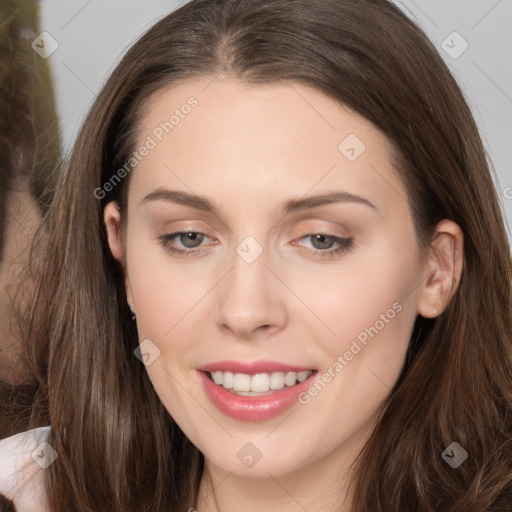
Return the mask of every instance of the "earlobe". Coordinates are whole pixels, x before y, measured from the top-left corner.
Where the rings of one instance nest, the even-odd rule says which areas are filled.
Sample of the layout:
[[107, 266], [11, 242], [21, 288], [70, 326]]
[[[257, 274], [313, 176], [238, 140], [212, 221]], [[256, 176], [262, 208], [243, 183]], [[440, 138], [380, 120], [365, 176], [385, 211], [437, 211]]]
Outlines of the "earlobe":
[[445, 310], [457, 289], [462, 275], [464, 252], [464, 236], [460, 227], [454, 222], [447, 220], [442, 220], [436, 228], [436, 232], [430, 246], [429, 253], [426, 263], [424, 278], [418, 305], [418, 314], [426, 318], [434, 318]]

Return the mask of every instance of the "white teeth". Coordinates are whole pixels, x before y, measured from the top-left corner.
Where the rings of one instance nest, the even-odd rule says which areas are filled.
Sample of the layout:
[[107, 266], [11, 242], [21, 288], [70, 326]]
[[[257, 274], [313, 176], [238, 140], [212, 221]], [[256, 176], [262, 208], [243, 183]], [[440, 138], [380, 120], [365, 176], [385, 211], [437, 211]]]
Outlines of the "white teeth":
[[254, 392], [266, 392], [269, 390], [270, 376], [264, 373], [262, 374], [257, 374], [252, 377], [251, 380], [250, 390]]
[[283, 388], [284, 388], [285, 382], [285, 377], [283, 372], [275, 372], [271, 374], [270, 379], [270, 389], [273, 390], [279, 390]]
[[297, 378], [299, 382], [303, 382], [311, 373], [310, 371], [302, 371], [297, 374]]
[[294, 372], [291, 372], [287, 373], [284, 380], [286, 385], [290, 387], [294, 385], [295, 385], [297, 378], [297, 374]]
[[269, 393], [267, 392], [283, 389], [285, 386], [290, 387], [296, 385], [297, 382], [302, 382], [306, 379], [313, 373], [312, 371], [290, 372], [283, 372], [263, 373], [252, 375], [237, 373], [216, 371], [214, 372], [209, 372], [214, 382], [218, 385], [222, 386], [227, 389], [245, 396], [249, 396], [260, 393]]
[[241, 391], [246, 392], [251, 390], [251, 377], [252, 376], [245, 374], [238, 373], [234, 375], [233, 384], [233, 389], [236, 391]]
[[222, 386], [227, 389], [232, 389], [234, 384], [234, 374], [230, 372], [224, 372], [223, 375]]

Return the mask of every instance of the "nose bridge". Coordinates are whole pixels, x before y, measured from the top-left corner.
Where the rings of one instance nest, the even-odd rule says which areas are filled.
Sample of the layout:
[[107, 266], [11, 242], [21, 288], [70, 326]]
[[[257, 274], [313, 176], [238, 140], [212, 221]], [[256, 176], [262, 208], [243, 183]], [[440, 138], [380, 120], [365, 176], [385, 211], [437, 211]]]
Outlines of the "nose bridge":
[[269, 263], [269, 256], [262, 246], [252, 237], [247, 237], [237, 246], [232, 258], [231, 270], [219, 289], [217, 319], [219, 325], [227, 327], [238, 336], [246, 337], [259, 328], [282, 327], [286, 319], [283, 297], [277, 281], [267, 267]]

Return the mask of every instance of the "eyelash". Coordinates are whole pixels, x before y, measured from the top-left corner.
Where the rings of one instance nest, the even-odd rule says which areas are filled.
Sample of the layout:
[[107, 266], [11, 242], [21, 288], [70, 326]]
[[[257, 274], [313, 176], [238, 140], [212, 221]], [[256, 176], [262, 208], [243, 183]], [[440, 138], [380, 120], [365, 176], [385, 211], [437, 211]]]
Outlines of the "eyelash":
[[[353, 238], [343, 238], [325, 233], [314, 233], [312, 234], [304, 235], [300, 240], [317, 236], [324, 236], [332, 239], [333, 243], [336, 243], [340, 246], [336, 249], [322, 250], [308, 250], [304, 251], [311, 255], [318, 256], [322, 258], [327, 257], [334, 257], [351, 249], [353, 245]], [[205, 251], [195, 248], [188, 250], [179, 249], [170, 245], [173, 240], [181, 235], [186, 235], [191, 233], [207, 237], [207, 235], [201, 232], [189, 231], [182, 231], [164, 235], [159, 238], [160, 244], [168, 251], [172, 254], [179, 256], [190, 257], [200, 254]]]

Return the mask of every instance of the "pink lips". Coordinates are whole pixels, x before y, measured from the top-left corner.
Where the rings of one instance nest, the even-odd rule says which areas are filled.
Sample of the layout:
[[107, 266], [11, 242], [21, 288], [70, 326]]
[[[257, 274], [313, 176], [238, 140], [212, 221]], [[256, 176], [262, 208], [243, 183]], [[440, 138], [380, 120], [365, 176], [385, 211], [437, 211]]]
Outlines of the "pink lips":
[[301, 383], [291, 387], [286, 387], [263, 396], [244, 396], [238, 395], [216, 384], [208, 377], [207, 372], [220, 371], [227, 371], [235, 373], [243, 373], [251, 375], [259, 373], [271, 373], [276, 371], [295, 372], [314, 370], [310, 367], [294, 366], [281, 363], [268, 361], [257, 361], [253, 363], [248, 363], [233, 361], [221, 361], [205, 365], [197, 370], [202, 381], [203, 387], [208, 398], [221, 412], [235, 419], [254, 422], [267, 420], [282, 413], [291, 407], [297, 400], [299, 394], [307, 390], [312, 384], [318, 372], [316, 371]]

